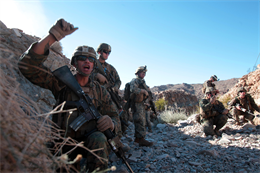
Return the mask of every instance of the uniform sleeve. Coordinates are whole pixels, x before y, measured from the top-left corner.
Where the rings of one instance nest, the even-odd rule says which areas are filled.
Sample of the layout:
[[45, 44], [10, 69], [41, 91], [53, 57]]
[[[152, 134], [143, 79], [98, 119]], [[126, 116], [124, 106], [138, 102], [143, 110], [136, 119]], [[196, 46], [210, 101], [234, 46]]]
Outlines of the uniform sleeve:
[[199, 103], [200, 106], [204, 112], [210, 111], [212, 109], [213, 105], [206, 99], [201, 99]]
[[137, 78], [133, 79], [130, 83], [130, 92], [136, 94], [136, 95], [140, 94], [141, 90], [141, 89], [137, 87], [139, 86], [138, 83]]
[[102, 98], [101, 97], [102, 103], [102, 108], [100, 112], [102, 115], [106, 115], [110, 116], [110, 117], [114, 123], [115, 130], [114, 128], [114, 130], [116, 134], [119, 132], [120, 126], [121, 125], [120, 123], [119, 114], [117, 109], [116, 106], [112, 100], [110, 95], [108, 91], [106, 90], [104, 86], [101, 86]]
[[228, 109], [231, 109], [234, 105], [235, 107], [237, 103], [240, 103], [238, 99], [235, 97], [235, 98], [231, 100], [228, 106]]
[[260, 113], [260, 109], [259, 108], [256, 104], [253, 98], [249, 95], [249, 101], [253, 109]]
[[21, 72], [30, 82], [43, 88], [51, 90], [55, 97], [59, 90], [61, 90], [61, 86], [59, 86], [59, 83], [57, 79], [53, 76], [51, 71], [46, 67], [42, 64], [47, 58], [49, 54], [49, 50], [44, 53], [46, 54], [42, 55], [37, 54], [31, 49], [36, 42], [35, 41], [29, 48], [20, 58], [18, 64], [19, 69]]
[[113, 76], [115, 80], [115, 85], [113, 86], [119, 89], [121, 85], [121, 81], [119, 76], [118, 73], [115, 68], [111, 65], [111, 67], [112, 71], [111, 69], [112, 76]]

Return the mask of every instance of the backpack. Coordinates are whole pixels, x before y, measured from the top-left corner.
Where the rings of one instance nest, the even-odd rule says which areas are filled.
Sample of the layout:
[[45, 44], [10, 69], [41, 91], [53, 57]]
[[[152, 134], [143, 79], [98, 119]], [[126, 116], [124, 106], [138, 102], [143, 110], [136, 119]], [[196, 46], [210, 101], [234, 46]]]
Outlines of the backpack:
[[130, 82], [129, 82], [125, 84], [124, 94], [124, 98], [125, 100], [129, 100], [130, 98]]

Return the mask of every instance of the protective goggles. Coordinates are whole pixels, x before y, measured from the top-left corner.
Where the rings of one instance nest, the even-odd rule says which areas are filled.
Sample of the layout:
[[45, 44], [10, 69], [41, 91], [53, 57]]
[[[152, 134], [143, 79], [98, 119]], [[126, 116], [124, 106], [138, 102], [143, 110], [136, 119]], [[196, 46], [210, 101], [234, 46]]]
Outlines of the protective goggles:
[[85, 61], [87, 59], [91, 62], [93, 62], [91, 63], [95, 62], [95, 59], [93, 57], [89, 57], [82, 55], [75, 57], [78, 59], [76, 60]]
[[109, 51], [103, 50], [103, 54], [104, 53], [109, 55], [111, 52]]

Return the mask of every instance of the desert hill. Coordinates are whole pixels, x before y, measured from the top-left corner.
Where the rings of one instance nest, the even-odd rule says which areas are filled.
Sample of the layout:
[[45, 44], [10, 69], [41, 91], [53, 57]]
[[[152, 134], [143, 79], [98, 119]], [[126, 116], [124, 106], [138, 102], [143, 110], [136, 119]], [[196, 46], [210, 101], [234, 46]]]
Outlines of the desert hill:
[[[203, 86], [203, 82], [202, 84], [191, 84], [183, 83], [181, 84], [172, 84], [157, 86], [151, 88], [151, 91], [154, 92], [158, 92], [170, 90], [181, 90], [193, 95], [194, 95], [199, 99], [203, 97], [202, 91], [201, 90]], [[237, 83], [239, 79], [237, 78], [231, 78], [233, 79], [223, 80], [222, 80], [214, 82], [216, 84], [216, 88], [219, 90], [221, 95], [227, 92]]]

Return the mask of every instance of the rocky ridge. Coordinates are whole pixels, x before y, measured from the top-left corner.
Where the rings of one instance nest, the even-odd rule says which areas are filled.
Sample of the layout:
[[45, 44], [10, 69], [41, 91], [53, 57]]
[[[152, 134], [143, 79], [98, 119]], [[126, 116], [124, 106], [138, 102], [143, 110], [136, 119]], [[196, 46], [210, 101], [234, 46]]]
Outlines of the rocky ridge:
[[[5, 24], [0, 21], [0, 56], [2, 62], [1, 67], [4, 71], [6, 73], [1, 75], [8, 75], [11, 67], [5, 65], [4, 61], [10, 61], [13, 67], [17, 67], [17, 62], [20, 57], [28, 48], [32, 43], [40, 40], [41, 39], [35, 36], [31, 36], [25, 33], [19, 29], [11, 29], [6, 27]], [[20, 87], [25, 94], [29, 96], [32, 100], [36, 102], [38, 106], [42, 109], [42, 112], [47, 112], [51, 110], [55, 103], [54, 97], [50, 91], [39, 87], [33, 84], [26, 79], [20, 72], [21, 71], [16, 71], [16, 80], [20, 83]], [[53, 71], [54, 70], [64, 65], [69, 65], [70, 60], [62, 54], [62, 49], [59, 43], [57, 42], [50, 48], [50, 54], [47, 59], [44, 63], [44, 65]]]
[[[179, 90], [184, 91], [190, 94], [194, 95], [199, 99], [201, 99], [203, 96], [202, 90], [203, 84], [191, 84], [184, 83], [180, 84], [172, 84], [157, 86], [151, 88], [151, 91], [154, 92], [159, 92], [171, 90]], [[222, 80], [214, 82], [216, 84], [216, 88], [219, 89], [220, 93], [220, 95], [224, 95], [223, 94], [228, 92], [230, 88], [231, 88], [238, 82], [238, 78], [231, 78], [233, 79], [226, 80]]]

